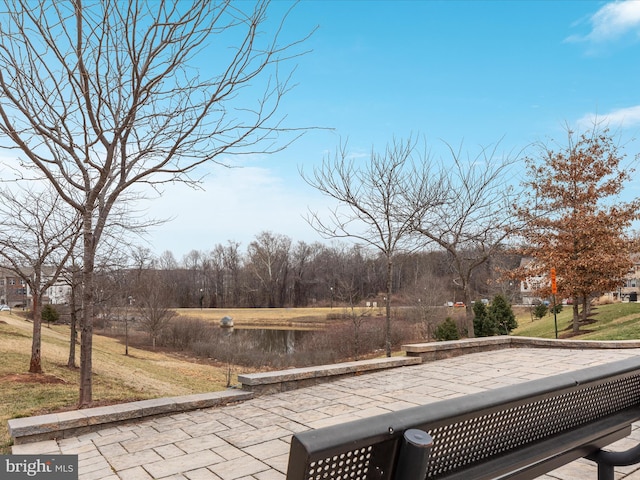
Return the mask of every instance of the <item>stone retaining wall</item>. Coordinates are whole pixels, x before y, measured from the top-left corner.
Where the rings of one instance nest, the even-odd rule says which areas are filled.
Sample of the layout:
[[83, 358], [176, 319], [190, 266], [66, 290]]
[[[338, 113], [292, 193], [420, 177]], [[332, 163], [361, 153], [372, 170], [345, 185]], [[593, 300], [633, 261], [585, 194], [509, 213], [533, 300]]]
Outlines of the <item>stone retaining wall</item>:
[[640, 348], [640, 340], [604, 341], [551, 339], [511, 336], [495, 336], [451, 341], [433, 342], [403, 345], [403, 349], [409, 357], [419, 357], [424, 361], [432, 361], [472, 353], [507, 348], [553, 348], [576, 349], [605, 349]]
[[97, 428], [103, 428], [106, 424], [113, 425], [128, 422], [156, 415], [164, 415], [179, 412], [224, 405], [231, 403], [247, 400], [253, 397], [252, 393], [236, 390], [214, 392], [146, 400], [92, 408], [28, 417], [12, 419], [7, 422], [10, 435], [16, 445], [39, 441], [64, 438], [93, 431]]
[[249, 374], [238, 375], [238, 380], [242, 385], [242, 389], [250, 391], [257, 395], [271, 394], [310, 386], [348, 376], [357, 375], [378, 370], [418, 364], [423, 361], [420, 357], [406, 357], [397, 357], [381, 358], [328, 365], [289, 369], [278, 371]]
[[603, 341], [561, 340], [506, 336], [497, 336], [453, 341], [410, 344], [402, 346], [408, 356], [384, 358], [262, 373], [238, 375], [243, 390], [231, 390], [149, 400], [8, 420], [8, 429], [16, 445], [71, 436], [101, 428], [108, 424], [116, 424], [133, 421], [146, 417], [217, 406], [247, 400], [254, 396], [290, 390], [329, 381], [346, 376], [352, 376], [383, 369], [419, 364], [426, 361], [442, 359], [471, 353], [506, 348], [552, 348], [597, 349], [640, 348], [640, 341]]

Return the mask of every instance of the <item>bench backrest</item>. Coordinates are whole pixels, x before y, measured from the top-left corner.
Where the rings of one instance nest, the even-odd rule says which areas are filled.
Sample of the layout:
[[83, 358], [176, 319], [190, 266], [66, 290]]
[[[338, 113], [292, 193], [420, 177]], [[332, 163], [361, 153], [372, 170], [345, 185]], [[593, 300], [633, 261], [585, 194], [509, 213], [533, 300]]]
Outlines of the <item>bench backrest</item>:
[[[428, 432], [433, 439], [426, 478], [441, 478], [513, 451], [558, 438], [557, 450], [565, 448], [560, 434], [576, 430], [608, 417], [632, 412], [624, 421], [628, 423], [640, 417], [640, 357], [628, 359], [507, 387], [465, 396], [334, 426], [297, 433], [292, 439], [287, 480], [346, 479], [362, 480], [375, 479], [392, 479], [403, 434], [407, 429], [418, 429]], [[529, 448], [527, 455], [536, 455], [536, 448]], [[595, 432], [597, 437], [608, 433]], [[596, 444], [595, 439], [584, 441]], [[525, 459], [523, 465], [532, 459]]]

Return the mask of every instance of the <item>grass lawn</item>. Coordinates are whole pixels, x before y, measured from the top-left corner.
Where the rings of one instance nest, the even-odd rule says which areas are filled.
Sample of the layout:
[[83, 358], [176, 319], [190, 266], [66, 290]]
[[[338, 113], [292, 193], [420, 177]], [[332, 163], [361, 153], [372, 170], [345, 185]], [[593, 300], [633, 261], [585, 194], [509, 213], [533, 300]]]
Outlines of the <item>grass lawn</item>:
[[[65, 326], [42, 327], [42, 345], [43, 375], [27, 374], [30, 360], [32, 324], [15, 314], [0, 312], [0, 423], [3, 427], [0, 431], [0, 454], [10, 453], [10, 439], [6, 426], [8, 419], [77, 408], [79, 370], [67, 369], [69, 328]], [[93, 400], [98, 405], [128, 401], [222, 390], [226, 387], [226, 368], [197, 363], [192, 360], [129, 347], [129, 356], [124, 355], [124, 346], [115, 339], [94, 335], [93, 346]], [[78, 344], [77, 355], [80, 349]]]
[[[640, 303], [616, 303], [614, 304], [595, 306], [591, 317], [594, 321], [585, 325], [580, 325], [580, 332], [577, 336], [572, 334], [572, 306], [564, 306], [562, 311], [557, 316], [558, 338], [568, 338], [584, 340], [619, 340], [640, 339]], [[539, 320], [533, 320], [528, 309], [523, 309], [518, 312], [517, 317], [519, 327], [512, 332], [513, 335], [546, 338], [555, 338], [554, 316], [550, 314]]]

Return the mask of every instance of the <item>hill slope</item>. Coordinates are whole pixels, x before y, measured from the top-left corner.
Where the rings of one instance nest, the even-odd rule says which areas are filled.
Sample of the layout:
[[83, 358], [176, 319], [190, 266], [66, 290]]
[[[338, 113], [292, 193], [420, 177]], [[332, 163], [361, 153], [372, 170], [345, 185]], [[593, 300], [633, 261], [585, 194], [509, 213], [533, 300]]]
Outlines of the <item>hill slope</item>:
[[[4, 427], [0, 432], [0, 454], [9, 453], [9, 438], [5, 422], [10, 418], [35, 415], [46, 412], [75, 409], [77, 404], [78, 392], [78, 370], [66, 368], [69, 352], [69, 329], [65, 326], [42, 327], [42, 352], [43, 374], [36, 375], [28, 373], [31, 348], [32, 323], [10, 312], [0, 312], [0, 422]], [[192, 359], [181, 359], [176, 356], [129, 347], [129, 355], [125, 357], [125, 347], [115, 339], [95, 335], [93, 351], [93, 398], [96, 405], [144, 399], [221, 390], [226, 386], [226, 369], [196, 362]]]
[[[558, 338], [570, 338], [584, 340], [621, 340], [640, 339], [640, 303], [616, 303], [607, 305], [594, 306], [588, 323], [580, 326], [580, 331], [577, 336], [572, 333], [572, 306], [564, 306], [563, 310], [557, 316]], [[513, 335], [545, 338], [555, 338], [554, 316], [550, 314], [539, 320], [534, 320], [528, 308], [519, 312], [517, 318], [519, 327], [512, 332]]]

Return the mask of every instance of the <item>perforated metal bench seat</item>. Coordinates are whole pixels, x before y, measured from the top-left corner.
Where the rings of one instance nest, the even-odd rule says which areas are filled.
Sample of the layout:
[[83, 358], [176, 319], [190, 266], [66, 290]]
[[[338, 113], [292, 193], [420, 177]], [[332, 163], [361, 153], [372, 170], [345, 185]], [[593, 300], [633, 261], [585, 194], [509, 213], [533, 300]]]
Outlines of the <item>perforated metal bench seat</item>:
[[[632, 422], [640, 420], [640, 357], [626, 360], [440, 402], [294, 435], [290, 452], [287, 480], [350, 480], [395, 479], [399, 470], [398, 459], [404, 443], [403, 434], [409, 429], [418, 429], [428, 433], [433, 439], [426, 468], [426, 479], [488, 479], [499, 478], [532, 479], [578, 458], [592, 455], [603, 447], [630, 434]], [[424, 473], [414, 478], [425, 478]], [[610, 478], [604, 474], [598, 478]]]

